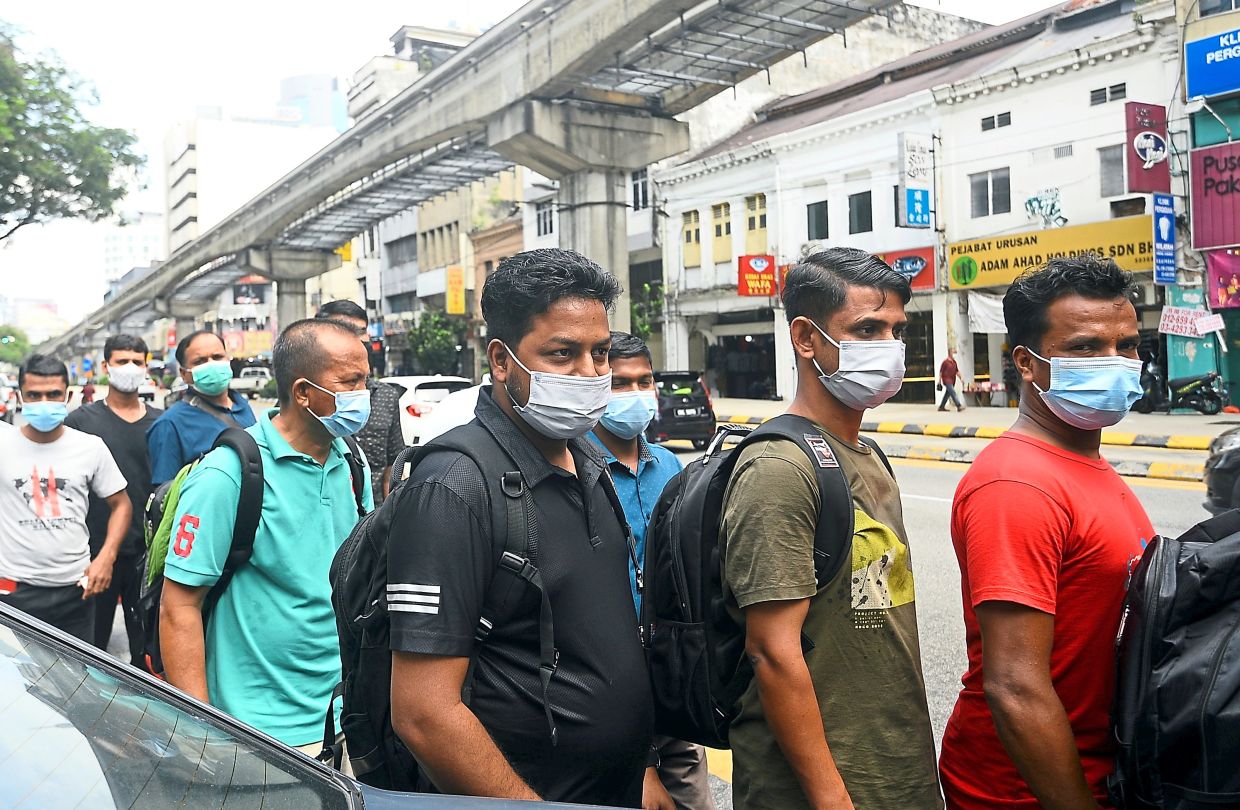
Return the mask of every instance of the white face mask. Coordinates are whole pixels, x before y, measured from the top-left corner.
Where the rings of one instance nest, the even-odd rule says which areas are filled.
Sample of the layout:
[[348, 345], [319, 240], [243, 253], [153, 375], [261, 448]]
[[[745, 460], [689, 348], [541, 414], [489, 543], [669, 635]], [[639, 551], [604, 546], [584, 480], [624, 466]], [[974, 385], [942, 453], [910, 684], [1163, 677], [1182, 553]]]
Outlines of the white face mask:
[[876, 340], [868, 341], [846, 340], [837, 342], [815, 323], [809, 321], [822, 336], [839, 349], [839, 369], [833, 374], [827, 375], [815, 359], [814, 364], [820, 375], [819, 380], [835, 398], [851, 409], [862, 411], [881, 405], [901, 389], [905, 371], [905, 344], [899, 340]]
[[530, 375], [529, 397], [525, 406], [519, 405], [509, 392], [515, 411], [535, 430], [548, 438], [564, 440], [580, 437], [594, 428], [605, 411], [611, 396], [611, 373], [602, 376], [592, 377], [559, 374], [541, 371], [530, 371], [505, 343], [505, 348], [515, 363]]
[[134, 363], [108, 367], [109, 387], [121, 393], [127, 394], [136, 392], [146, 377], [146, 369]]

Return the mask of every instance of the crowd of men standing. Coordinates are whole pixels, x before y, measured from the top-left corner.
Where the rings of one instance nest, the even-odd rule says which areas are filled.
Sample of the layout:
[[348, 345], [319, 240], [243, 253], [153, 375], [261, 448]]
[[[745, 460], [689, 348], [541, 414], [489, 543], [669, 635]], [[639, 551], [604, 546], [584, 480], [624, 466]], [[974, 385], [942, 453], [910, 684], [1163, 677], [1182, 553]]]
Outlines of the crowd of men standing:
[[[650, 351], [639, 338], [610, 330], [608, 315], [621, 290], [614, 277], [578, 253], [548, 248], [502, 261], [481, 292], [492, 384], [479, 390], [470, 447], [428, 453], [394, 490], [390, 472], [401, 446], [395, 393], [370, 379], [363, 309], [344, 301], [283, 329], [272, 350], [277, 406], [257, 416], [233, 391], [226, 347], [211, 331], [188, 335], [175, 350], [187, 395], [163, 413], [137, 398], [148, 354], [142, 340], [117, 334], [104, 346], [108, 396], [69, 413], [66, 367], [50, 356], [29, 357], [19, 375], [25, 425], [0, 431], [0, 600], [104, 647], [118, 601], [125, 608], [132, 663], [143, 665], [136, 609], [144, 547], [141, 515], [150, 492], [201, 457], [182, 485], [166, 563], [159, 634], [168, 681], [288, 744], [317, 755], [342, 667], [328, 571], [340, 546], [376, 503], [388, 519], [385, 605], [390, 618], [391, 726], [430, 785], [441, 792], [651, 808], [713, 809], [701, 746], [655, 734], [655, 706], [638, 628], [648, 524], [660, 493], [682, 466], [676, 456], [643, 438], [659, 407]], [[737, 808], [1085, 808], [1107, 806], [1111, 653], [1129, 564], [1154, 532], [1136, 497], [1099, 454], [1101, 428], [1117, 423], [1140, 393], [1137, 324], [1129, 273], [1093, 256], [1056, 260], [1012, 284], [1003, 304], [1024, 396], [1016, 425], [984, 451], [962, 480], [952, 511], [952, 536], [960, 566], [969, 665], [937, 758], [922, 675], [912, 546], [895, 477], [859, 431], [864, 414], [896, 393], [903, 379], [909, 281], [873, 255], [838, 247], [808, 257], [791, 270], [782, 294], [800, 382], [788, 412], [812, 422], [823, 451], [847, 476], [855, 530], [846, 562], [828, 582], [815, 581], [814, 539], [824, 514], [813, 459], [787, 440], [757, 441], [743, 449], [725, 495], [719, 544], [724, 598], [743, 630], [753, 677], [730, 731]], [[215, 439], [228, 427], [244, 428], [258, 446], [264, 490], [252, 554], [216, 596], [242, 503], [243, 459]], [[511, 590], [496, 611], [497, 549], [506, 549], [505, 495], [528, 505], [542, 598]], [[497, 494], [483, 470], [488, 453], [510, 459], [517, 491]], [[364, 764], [364, 752], [349, 751], [341, 768]], [[545, 632], [552, 614], [554, 655], [548, 663]], [[942, 373], [950, 395], [958, 372]]]

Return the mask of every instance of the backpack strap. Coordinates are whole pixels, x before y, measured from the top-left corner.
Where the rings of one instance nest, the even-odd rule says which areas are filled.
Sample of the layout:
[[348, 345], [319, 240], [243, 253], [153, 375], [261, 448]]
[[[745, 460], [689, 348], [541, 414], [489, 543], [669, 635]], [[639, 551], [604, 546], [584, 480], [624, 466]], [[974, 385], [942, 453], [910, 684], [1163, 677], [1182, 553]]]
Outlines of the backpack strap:
[[202, 612], [205, 620], [227, 587], [236, 571], [249, 560], [252, 554], [257, 527], [261, 517], [264, 484], [262, 458], [257, 443], [251, 434], [243, 429], [228, 427], [217, 438], [212, 448], [228, 447], [238, 455], [241, 463], [241, 486], [231, 545], [219, 578], [209, 591], [204, 601]]
[[366, 469], [362, 459], [362, 452], [357, 442], [353, 436], [344, 436], [343, 440], [350, 451], [346, 458], [350, 471], [353, 494], [359, 518], [366, 516], [366, 510], [364, 503], [365, 488], [369, 485], [369, 477], [366, 473]]
[[[539, 570], [539, 534], [532, 494], [515, 462], [487, 429], [474, 421], [445, 433], [426, 445], [411, 448], [408, 466], [410, 473], [428, 454], [439, 451], [456, 451], [468, 456], [478, 467], [487, 485], [492, 512], [492, 539], [497, 551], [495, 572], [489, 583], [475, 635], [478, 645], [470, 659], [462, 692], [462, 701], [468, 705], [472, 696], [473, 674], [479, 649], [495, 626], [506, 618], [516, 585], [523, 584], [536, 590], [540, 597], [539, 634], [539, 669], [543, 705], [553, 746], [558, 743], [558, 733], [548, 695], [550, 683], [558, 665], [559, 654], [554, 645], [554, 626], [550, 600]], [[406, 477], [403, 451], [394, 466], [393, 475]]]
[[817, 522], [814, 549], [816, 587], [822, 588], [837, 574], [851, 545], [855, 527], [855, 518], [850, 487], [838, 459], [813, 422], [803, 417], [791, 414], [782, 414], [764, 423], [745, 438], [742, 445], [765, 439], [780, 438], [793, 442], [807, 454], [816, 473], [821, 499], [820, 515]]
[[195, 393], [186, 398], [187, 404], [199, 410], [204, 412], [221, 421], [230, 428], [242, 429], [239, 423], [232, 417], [231, 413], [210, 405], [201, 399], [199, 395]]

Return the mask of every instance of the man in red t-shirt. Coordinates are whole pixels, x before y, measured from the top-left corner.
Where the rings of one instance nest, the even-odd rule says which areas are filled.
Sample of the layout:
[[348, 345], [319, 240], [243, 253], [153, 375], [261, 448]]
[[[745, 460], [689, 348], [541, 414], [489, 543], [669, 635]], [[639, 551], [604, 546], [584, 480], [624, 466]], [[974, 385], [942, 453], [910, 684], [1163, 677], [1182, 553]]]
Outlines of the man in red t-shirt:
[[949, 810], [993, 810], [997, 808], [1093, 808], [1109, 806], [1105, 780], [1114, 767], [1109, 715], [1114, 691], [1114, 647], [1129, 568], [1154, 532], [1136, 495], [1099, 454], [1101, 429], [1119, 421], [1140, 395], [1137, 318], [1128, 296], [1133, 277], [1112, 262], [1092, 256], [1056, 259], [1015, 281], [1003, 300], [1014, 364], [1023, 382], [1019, 416], [1011, 430], [985, 448], [961, 481], [953, 503], [952, 536], [961, 571], [968, 661], [962, 690], [943, 737], [940, 771]]
[[956, 389], [956, 385], [959, 374], [959, 367], [955, 359], [954, 350], [949, 349], [947, 358], [941, 363], [939, 374], [939, 380], [944, 393], [938, 408], [939, 411], [945, 411], [949, 397], [959, 411], [966, 409]]

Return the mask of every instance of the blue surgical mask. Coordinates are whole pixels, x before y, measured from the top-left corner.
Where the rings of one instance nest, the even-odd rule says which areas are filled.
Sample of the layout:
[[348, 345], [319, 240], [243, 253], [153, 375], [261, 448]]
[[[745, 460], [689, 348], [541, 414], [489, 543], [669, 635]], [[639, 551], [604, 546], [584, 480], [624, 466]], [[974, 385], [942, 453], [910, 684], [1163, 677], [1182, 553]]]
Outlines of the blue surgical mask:
[[1058, 357], [1044, 358], [1026, 347], [1032, 356], [1050, 365], [1050, 388], [1044, 391], [1035, 384], [1035, 388], [1050, 410], [1065, 423], [1083, 430], [1098, 430], [1118, 424], [1143, 393], [1140, 381], [1141, 361], [1120, 356], [1090, 357]]
[[613, 393], [600, 420], [600, 425], [614, 435], [627, 440], [634, 439], [646, 429], [657, 411], [657, 399], [654, 391], [626, 391], [618, 393]]
[[68, 411], [66, 402], [54, 401], [39, 401], [41, 402], [24, 403], [22, 413], [25, 422], [37, 431], [44, 433], [49, 433], [60, 427], [67, 415]]
[[306, 409], [319, 420], [333, 437], [339, 438], [355, 434], [363, 428], [369, 419], [371, 411], [370, 391], [366, 389], [342, 392], [332, 392], [306, 379], [307, 383], [323, 392], [334, 395], [335, 409], [333, 413], [327, 416], [320, 416], [308, 408]]

